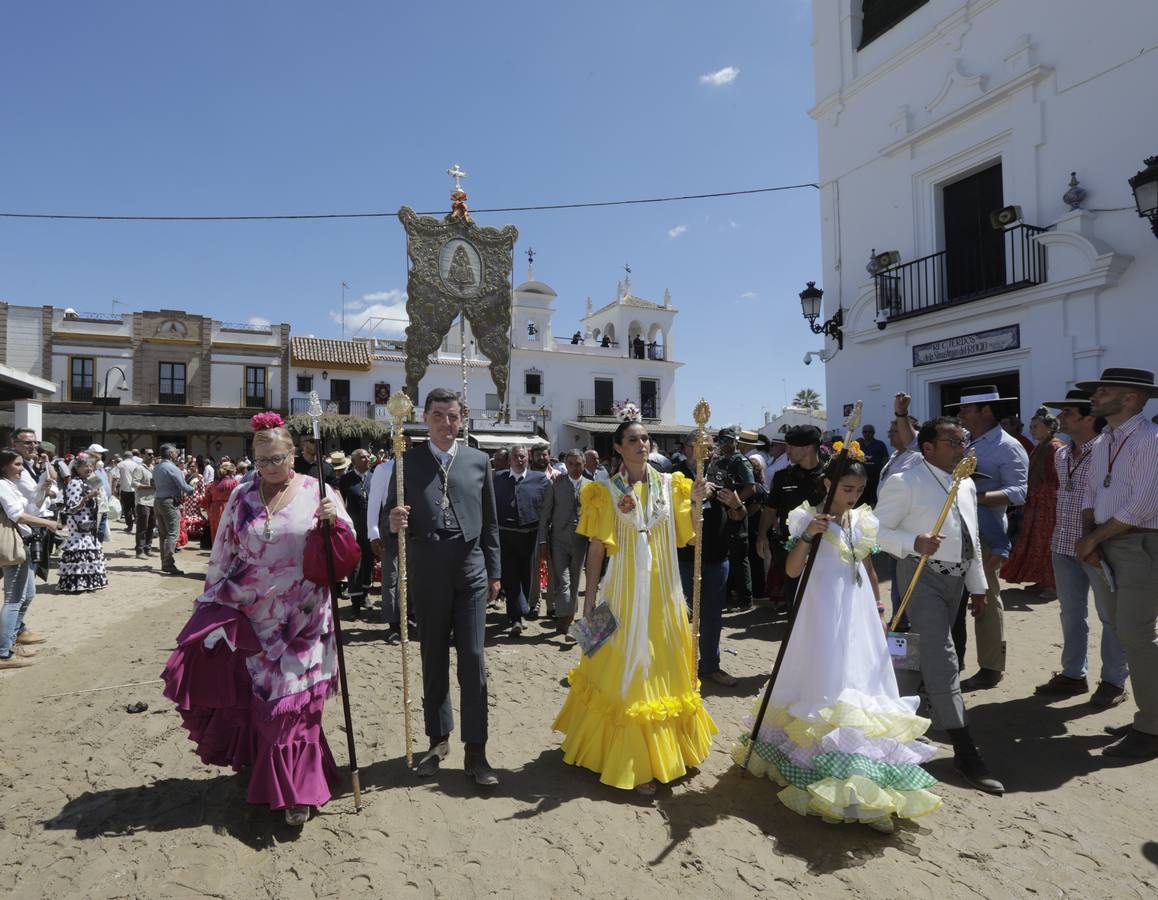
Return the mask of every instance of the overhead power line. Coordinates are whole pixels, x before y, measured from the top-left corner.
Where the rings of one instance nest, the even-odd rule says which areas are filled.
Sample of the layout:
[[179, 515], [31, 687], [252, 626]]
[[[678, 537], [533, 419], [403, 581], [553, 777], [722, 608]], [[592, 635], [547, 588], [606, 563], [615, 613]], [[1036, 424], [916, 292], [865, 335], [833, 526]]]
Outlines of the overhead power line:
[[[397, 212], [329, 213], [268, 215], [114, 215], [7, 212], [0, 212], [0, 218], [99, 221], [260, 221], [381, 218], [397, 217]], [[663, 197], [523, 206], [472, 209], [471, 213], [506, 213], [607, 207], [650, 204], [751, 195], [809, 188], [820, 189], [817, 183], [794, 184], [743, 190]], [[425, 211], [423, 215], [439, 215], [444, 211]]]

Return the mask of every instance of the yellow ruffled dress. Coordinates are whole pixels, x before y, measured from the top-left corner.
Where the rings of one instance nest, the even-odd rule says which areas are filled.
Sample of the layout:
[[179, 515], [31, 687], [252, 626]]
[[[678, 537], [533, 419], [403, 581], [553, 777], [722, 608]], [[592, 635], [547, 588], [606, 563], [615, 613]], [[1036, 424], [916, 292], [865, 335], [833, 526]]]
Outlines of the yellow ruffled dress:
[[582, 488], [579, 533], [603, 542], [610, 560], [598, 594], [616, 616], [618, 629], [592, 656], [585, 656], [569, 674], [570, 691], [553, 727], [565, 735], [562, 745], [565, 762], [598, 772], [603, 783], [626, 790], [653, 780], [663, 783], [674, 781], [707, 757], [717, 727], [702, 705], [694, 667], [691, 631], [674, 550], [692, 539], [691, 481], [677, 473], [633, 486], [640, 509], [647, 509], [649, 490], [663, 490], [669, 514], [642, 533], [637, 526], [642, 519], [619, 512], [612, 493], [616, 488], [606, 483], [593, 482]]

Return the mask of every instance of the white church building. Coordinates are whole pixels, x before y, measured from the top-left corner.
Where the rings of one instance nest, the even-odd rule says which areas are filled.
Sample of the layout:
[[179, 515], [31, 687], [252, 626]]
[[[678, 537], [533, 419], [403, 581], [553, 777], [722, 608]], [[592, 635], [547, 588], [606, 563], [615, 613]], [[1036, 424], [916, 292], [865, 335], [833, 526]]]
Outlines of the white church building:
[[[682, 364], [672, 358], [672, 335], [676, 311], [666, 290], [661, 304], [634, 295], [629, 278], [617, 286], [614, 299], [595, 310], [589, 298], [585, 315], [573, 328], [556, 322], [556, 292], [549, 284], [535, 279], [532, 269], [527, 280], [515, 288], [513, 297], [509, 396], [510, 424], [498, 420], [502, 402], [491, 379], [488, 360], [477, 351], [469, 323], [454, 323], [418, 387], [420, 397], [437, 385], [464, 392], [471, 412], [469, 426], [471, 442], [489, 451], [507, 444], [549, 441], [554, 451], [591, 447], [607, 456], [618, 421], [612, 407], [627, 401], [638, 405], [653, 438], [662, 449], [671, 450], [691, 428], [691, 410], [678, 407], [674, 376]], [[291, 337], [290, 412], [304, 411], [310, 390], [318, 390], [324, 401], [338, 413], [384, 418], [386, 398], [404, 385], [405, 341], [370, 337], [343, 340]]]
[[865, 420], [883, 433], [897, 390], [912, 394], [916, 416], [936, 415], [968, 385], [995, 383], [1005, 396], [1017, 396], [1026, 420], [1042, 400], [1061, 397], [1078, 380], [1094, 378], [1107, 366], [1155, 367], [1154, 287], [1158, 284], [1158, 243], [1148, 221], [1139, 217], [1128, 182], [1158, 150], [1153, 114], [1158, 80], [1158, 5], [1151, 0], [1121, 0], [1106, 4], [1064, 0], [813, 0], [816, 105], [810, 112], [818, 127], [824, 302], [821, 320], [840, 317], [843, 348], [827, 337], [828, 427], [839, 427], [842, 411], [858, 399], [865, 400]]

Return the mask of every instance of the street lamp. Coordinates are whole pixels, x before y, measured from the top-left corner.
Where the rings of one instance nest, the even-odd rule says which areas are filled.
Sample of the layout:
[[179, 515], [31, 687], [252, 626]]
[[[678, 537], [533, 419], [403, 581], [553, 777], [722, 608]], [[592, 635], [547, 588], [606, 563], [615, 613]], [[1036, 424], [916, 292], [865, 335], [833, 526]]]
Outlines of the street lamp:
[[814, 281], [808, 281], [805, 289], [799, 294], [803, 315], [808, 322], [811, 331], [815, 334], [822, 334], [832, 338], [838, 343], [838, 349], [843, 349], [843, 335], [841, 329], [843, 325], [843, 310], [839, 307], [832, 317], [821, 325], [815, 324], [820, 316], [822, 306], [823, 290], [816, 288]]
[[1153, 233], [1158, 237], [1158, 156], [1154, 156], [1144, 160], [1147, 168], [1138, 173], [1133, 177], [1129, 179], [1129, 184], [1133, 192], [1139, 216], [1150, 220]]
[[[112, 366], [106, 372], [104, 380], [104, 390], [102, 400], [102, 432], [101, 445], [107, 447], [107, 411], [109, 404], [109, 377], [113, 371], [119, 372], [121, 377], [121, 381], [116, 390], [128, 392], [127, 380], [127, 376], [122, 368], [118, 366]], [[118, 405], [120, 398], [116, 398]]]

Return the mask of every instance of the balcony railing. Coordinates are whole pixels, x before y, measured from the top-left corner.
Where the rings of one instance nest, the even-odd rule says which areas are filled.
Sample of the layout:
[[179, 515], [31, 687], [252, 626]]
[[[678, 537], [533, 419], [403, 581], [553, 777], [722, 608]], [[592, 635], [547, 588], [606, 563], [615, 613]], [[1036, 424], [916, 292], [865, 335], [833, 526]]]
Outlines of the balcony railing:
[[878, 273], [874, 277], [879, 322], [897, 320], [1043, 283], [1047, 280], [1045, 249], [1033, 238], [1049, 229], [1023, 224], [1004, 230], [1000, 253], [987, 256], [974, 248], [967, 252], [949, 249]]
[[[594, 399], [579, 399], [578, 404], [578, 418], [613, 418], [615, 414], [612, 406], [619, 401], [610, 401], [605, 403]], [[632, 400], [640, 408], [642, 416], [645, 420], [654, 420], [659, 418], [657, 410], [657, 403], [653, 402], [642, 403]]]
[[272, 390], [268, 390], [264, 392], [253, 392], [247, 388], [240, 388], [240, 403], [243, 408], [268, 409], [276, 409], [274, 401], [274, 395]]
[[87, 403], [92, 401], [94, 394], [94, 390], [92, 386], [84, 387], [74, 385], [71, 386], [67, 395], [68, 399], [74, 402], [83, 402]]
[[[322, 399], [321, 404], [323, 411], [366, 418], [373, 418], [373, 404], [369, 401], [359, 401], [336, 399]], [[290, 414], [300, 414], [308, 412], [309, 402], [308, 398], [290, 398]]]
[[646, 342], [637, 344], [633, 342], [629, 344], [629, 358], [639, 359], [660, 360], [664, 360], [664, 349], [662, 345], [657, 342]]
[[166, 405], [185, 405], [187, 401], [187, 393], [183, 391], [181, 392], [158, 392], [158, 403]]

